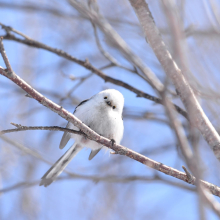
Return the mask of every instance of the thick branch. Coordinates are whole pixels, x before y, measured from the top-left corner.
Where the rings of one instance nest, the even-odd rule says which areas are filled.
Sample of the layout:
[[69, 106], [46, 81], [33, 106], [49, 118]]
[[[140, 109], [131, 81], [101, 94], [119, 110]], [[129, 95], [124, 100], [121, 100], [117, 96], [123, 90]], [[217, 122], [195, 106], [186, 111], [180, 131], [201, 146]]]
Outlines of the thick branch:
[[[32, 98], [36, 100], [41, 104], [53, 111], [62, 117], [76, 126], [90, 138], [95, 141], [113, 150], [120, 155], [124, 155], [141, 163], [147, 166], [164, 173], [167, 175], [172, 176], [183, 181], [188, 182], [188, 179], [186, 174], [163, 164], [159, 162], [153, 160], [131, 150], [121, 145], [115, 144], [112, 147], [112, 142], [108, 139], [99, 135], [84, 124], [77, 118], [72, 114], [63, 108], [45, 97], [34, 89], [28, 84], [13, 72], [13, 75], [9, 74], [6, 70], [0, 67], [0, 74], [6, 77], [18, 85], [22, 89], [29, 94]], [[220, 197], [220, 189], [219, 187], [204, 181], [201, 181], [201, 184], [213, 194]], [[6, 56], [6, 54], [1, 50], [2, 56]], [[3, 49], [3, 44], [2, 47]]]
[[[70, 176], [66, 177], [62, 177], [59, 179], [78, 179], [89, 180], [97, 182], [102, 181], [117, 182], [124, 183], [132, 181], [146, 181], [150, 180], [161, 181], [166, 184], [171, 185], [176, 187], [180, 187], [187, 190], [195, 191], [195, 189], [193, 188], [180, 183], [178, 183], [165, 179], [164, 179], [160, 176], [156, 174], [152, 177], [140, 176], [111, 176], [110, 175], [102, 177], [103, 176], [90, 175], [86, 175], [78, 174], [71, 172], [67, 169], [66, 169], [62, 172], [64, 172]], [[44, 162], [50, 165], [53, 165], [53, 163], [44, 158], [42, 155], [37, 152], [26, 147], [6, 137], [7, 136], [0, 135], [0, 138], [7, 142], [8, 143], [16, 147], [24, 153], [28, 154], [35, 158]], [[40, 184], [39, 183], [39, 181], [34, 182], [36, 183], [28, 183], [26, 182], [18, 183], [12, 186], [2, 189], [0, 189], [0, 193], [5, 192], [16, 189], [20, 187], [27, 187]]]
[[209, 204], [219, 217], [220, 217], [220, 206], [212, 197], [212, 200], [208, 198], [206, 194], [204, 191], [200, 181], [197, 181], [202, 178], [201, 174], [201, 170], [199, 168], [198, 164], [200, 164], [198, 160], [198, 156], [194, 153], [194, 155], [189, 145], [183, 128], [181, 123], [178, 119], [176, 113], [173, 108], [166, 96], [164, 95], [164, 101], [167, 112], [168, 117], [169, 117], [171, 124], [174, 130], [179, 143], [179, 145], [184, 156], [186, 162], [188, 166], [194, 175], [195, 176], [194, 178], [184, 166], [183, 168], [186, 173], [188, 177], [188, 179], [192, 184], [193, 180], [194, 182], [197, 187], [197, 191], [202, 201], [204, 200]]
[[145, 35], [146, 40], [147, 40], [161, 64], [168, 77], [171, 79], [177, 90], [179, 95], [189, 114], [190, 121], [192, 125], [198, 128], [218, 159], [220, 160], [220, 137], [203, 111], [192, 90], [189, 84], [173, 59], [161, 37], [152, 17], [151, 13], [145, 0], [129, 0], [136, 13], [141, 25]]

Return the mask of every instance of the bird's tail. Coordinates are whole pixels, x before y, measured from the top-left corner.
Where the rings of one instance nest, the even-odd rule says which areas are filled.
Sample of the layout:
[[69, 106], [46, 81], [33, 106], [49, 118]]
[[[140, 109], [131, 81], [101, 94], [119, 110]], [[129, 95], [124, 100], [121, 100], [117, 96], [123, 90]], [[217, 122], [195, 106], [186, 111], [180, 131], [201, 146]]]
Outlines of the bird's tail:
[[55, 164], [47, 171], [41, 179], [40, 186], [43, 185], [46, 187], [52, 183], [61, 173], [69, 163], [77, 154], [82, 148], [80, 145], [76, 144], [73, 145], [73, 146], [69, 148], [63, 156], [57, 160]]

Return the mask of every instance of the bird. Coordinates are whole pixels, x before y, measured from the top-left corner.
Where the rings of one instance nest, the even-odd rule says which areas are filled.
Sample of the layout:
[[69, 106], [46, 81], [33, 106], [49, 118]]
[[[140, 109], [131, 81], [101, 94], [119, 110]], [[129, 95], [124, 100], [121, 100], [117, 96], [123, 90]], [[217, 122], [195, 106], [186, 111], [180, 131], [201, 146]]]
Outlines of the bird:
[[[122, 113], [123, 113], [124, 102], [124, 98], [122, 94], [117, 90], [113, 89], [108, 89], [100, 92], [90, 98], [83, 101], [76, 107], [73, 113], [76, 117], [93, 130], [100, 135], [111, 140], [113, 144], [120, 144], [123, 136], [124, 129]], [[62, 172], [73, 158], [85, 147], [90, 148], [91, 152], [88, 159], [90, 160], [94, 158], [101, 149], [108, 149], [108, 148], [98, 143], [83, 136], [71, 133], [65, 132], [64, 133], [60, 142], [59, 148], [62, 149], [67, 145], [68, 141], [72, 138], [75, 140], [74, 144], [67, 150], [43, 176], [39, 185], [42, 185], [46, 187], [56, 180], [56, 179]], [[76, 130], [80, 130], [70, 122], [68, 122], [66, 128]]]

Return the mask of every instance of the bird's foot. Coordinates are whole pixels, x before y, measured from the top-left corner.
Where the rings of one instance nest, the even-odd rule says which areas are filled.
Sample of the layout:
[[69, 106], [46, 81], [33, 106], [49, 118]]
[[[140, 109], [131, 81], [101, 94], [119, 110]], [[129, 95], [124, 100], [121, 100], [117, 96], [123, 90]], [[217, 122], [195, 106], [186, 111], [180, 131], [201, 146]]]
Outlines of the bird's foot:
[[110, 140], [111, 146], [112, 146], [117, 142], [113, 139]]

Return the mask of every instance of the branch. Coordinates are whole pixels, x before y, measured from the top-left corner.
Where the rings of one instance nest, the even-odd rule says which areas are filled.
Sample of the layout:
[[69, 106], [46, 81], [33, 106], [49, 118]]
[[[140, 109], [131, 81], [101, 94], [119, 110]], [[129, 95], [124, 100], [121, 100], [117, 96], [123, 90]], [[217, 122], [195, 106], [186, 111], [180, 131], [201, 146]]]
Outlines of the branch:
[[86, 134], [80, 131], [74, 130], [67, 128], [65, 128], [57, 126], [24, 126], [19, 124], [11, 123], [13, 125], [18, 128], [14, 129], [9, 129], [0, 131], [0, 134], [4, 134], [8, 133], [21, 131], [34, 130], [41, 130], [58, 131], [62, 131], [76, 134], [86, 136], [84, 137], [89, 138], [85, 135]]
[[91, 21], [92, 26], [94, 31], [94, 33], [96, 44], [101, 54], [108, 60], [113, 64], [116, 66], [120, 66], [119, 62], [112, 56], [106, 51], [104, 49], [102, 46], [100, 41], [99, 38], [97, 31], [96, 25]]
[[[171, 125], [174, 131], [176, 136], [179, 143], [180, 148], [183, 155], [187, 164], [191, 171], [195, 171], [192, 173], [196, 172], [197, 168], [195, 161], [195, 159], [193, 159], [193, 153], [190, 147], [187, 139], [186, 134], [183, 127], [181, 123], [178, 119], [177, 115], [167, 96], [166, 95], [166, 90], [165, 90], [163, 94], [161, 95], [163, 98], [166, 111], [168, 117]], [[166, 86], [165, 88], [166, 89]]]
[[[143, 75], [139, 74], [136, 68], [134, 66], [134, 69], [130, 69], [121, 65], [115, 58], [106, 51], [104, 49], [101, 44], [98, 34], [97, 27], [96, 29], [96, 24], [91, 21], [90, 21], [92, 25], [94, 32], [94, 33], [96, 44], [100, 52], [106, 59], [110, 61], [111, 64], [120, 68], [124, 69], [133, 73], [135, 73], [145, 80], [147, 81], [147, 80]], [[99, 12], [99, 8], [97, 2], [93, 0], [89, 0], [88, 4], [91, 11], [93, 10], [98, 13]]]
[[[122, 177], [114, 176], [103, 176], [105, 177], [89, 175], [88, 176], [84, 175], [75, 175], [77, 176], [59, 177], [55, 180], [57, 181], [69, 180], [78, 179], [89, 180], [97, 183], [100, 182], [104, 182], [123, 183], [128, 183], [132, 181], [152, 182], [153, 181], [160, 181], [168, 185], [169, 185], [185, 189], [186, 190], [188, 190], [192, 192], [196, 192], [194, 188], [185, 186], [185, 185], [166, 180], [157, 175], [153, 176], [154, 177], [136, 176], [126, 176]], [[21, 188], [31, 187], [37, 185], [39, 185], [39, 179], [38, 181], [28, 182], [21, 182], [5, 188], [1, 189], [0, 190], [0, 194], [3, 193], [4, 193]]]
[[126, 43], [120, 36], [112, 27], [101, 14], [95, 11], [90, 11], [87, 6], [83, 3], [75, 0], [68, 0], [71, 6], [72, 6], [81, 13], [81, 14], [94, 23], [100, 28], [105, 35], [110, 41], [112, 45], [113, 46], [118, 50], [135, 66], [140, 69], [147, 79], [147, 82], [158, 92], [163, 90], [163, 85], [161, 82], [151, 70], [146, 66], [144, 64], [140, 58], [135, 54], [133, 53]]
[[[92, 73], [88, 74], [87, 76], [75, 78], [73, 77], [68, 77], [72, 80], [80, 79], [79, 80], [79, 82], [70, 89], [65, 96], [60, 99], [60, 103], [61, 102], [66, 99], [69, 98], [74, 91], [75, 90], [84, 82], [94, 74]], [[105, 66], [104, 68], [106, 68]]]
[[199, 103], [196, 98], [194, 93], [186, 79], [183, 74], [174, 61], [171, 55], [167, 49], [155, 24], [153, 18], [146, 2], [143, 0], [135, 1], [137, 0], [129, 0], [133, 8], [136, 13], [141, 25], [147, 41], [149, 43], [167, 75], [172, 81], [177, 90], [180, 97], [189, 114], [189, 118], [192, 126], [195, 126], [201, 133], [213, 151], [216, 157], [220, 160], [220, 138], [218, 134], [209, 120], [203, 111]]
[[[103, 176], [105, 177], [90, 175], [84, 175], [78, 174], [71, 172], [67, 169], [66, 169], [62, 172], [64, 172], [70, 176], [66, 177], [62, 177], [57, 179], [79, 179], [90, 180], [96, 182], [102, 181], [109, 182], [115, 182], [126, 183], [132, 181], [151, 181], [153, 180], [158, 181], [162, 181], [166, 184], [192, 191], [195, 191], [195, 189], [191, 187], [165, 179], [156, 174], [152, 177], [140, 176], [127, 176], [122, 177], [114, 176]], [[44, 158], [41, 154], [22, 145], [2, 135], [0, 135], [1, 139], [14, 146], [21, 150], [23, 152], [32, 156], [37, 159], [42, 161], [50, 165], [54, 164], [53, 163]], [[24, 182], [18, 183], [14, 185], [0, 190], [0, 193], [6, 192], [22, 187], [28, 187], [32, 186], [37, 185], [39, 184], [39, 180], [30, 183]]]
[[184, 170], [188, 178], [188, 181], [196, 185], [198, 194], [201, 201], [200, 202], [206, 201], [218, 216], [220, 217], [220, 207], [219, 203], [214, 200], [214, 198], [212, 198], [208, 197], [202, 186], [200, 181], [197, 181], [202, 178], [200, 169], [199, 168], [198, 164], [200, 164], [199, 161], [198, 156], [194, 154], [193, 153], [189, 145], [183, 128], [181, 123], [178, 119], [176, 113], [173, 108], [167, 97], [166, 97], [164, 92], [164, 97], [163, 97], [166, 109], [167, 114], [170, 120], [172, 126], [174, 130], [179, 143], [179, 145], [184, 156], [186, 162], [188, 166], [192, 172], [195, 176], [195, 178], [183, 165], [182, 167]]
[[[200, 168], [198, 164], [200, 164], [198, 155], [196, 153], [198, 152], [195, 150], [193, 155], [193, 153], [190, 147], [184, 131], [183, 127], [176, 114], [173, 107], [166, 96], [166, 90], [165, 90], [163, 94], [162, 95], [166, 109], [167, 114], [170, 120], [172, 126], [174, 130], [179, 143], [179, 145], [184, 156], [186, 162], [188, 166], [194, 175], [194, 177], [183, 165], [182, 169], [183, 168], [188, 178], [188, 181], [195, 184], [197, 188], [198, 196], [199, 194], [200, 203], [203, 203], [203, 201], [207, 202], [214, 211], [220, 218], [220, 206], [212, 197], [212, 200], [206, 195], [199, 179], [201, 179], [201, 172]], [[166, 85], [165, 88], [166, 89]]]
[[[133, 92], [138, 96], [136, 97], [142, 97], [152, 101], [158, 104], [164, 105], [161, 99], [148, 94], [142, 91], [137, 89], [126, 83], [120, 80], [118, 80], [104, 74], [103, 72], [96, 68], [91, 65], [88, 60], [83, 61], [78, 59], [74, 57], [62, 50], [54, 48], [34, 40], [28, 37], [28, 38], [21, 39], [10, 33], [10, 31], [14, 30], [16, 29], [9, 29], [11, 28], [0, 23], [1, 26], [5, 29], [7, 34], [3, 37], [3, 39], [16, 41], [29, 46], [36, 48], [40, 48], [51, 52], [59, 56], [76, 63], [91, 71], [100, 77], [106, 82], [110, 82], [114, 84], [125, 88]], [[173, 104], [177, 112], [182, 115], [187, 119], [188, 119], [188, 117], [187, 112], [178, 106], [174, 104]]]
[[[211, 195], [206, 192], [208, 191], [206, 191], [201, 183], [202, 182], [197, 182], [196, 185], [197, 183], [198, 190], [201, 197], [210, 207], [220, 218], [220, 206], [219, 202], [215, 200], [215, 198]], [[183, 168], [186, 173], [188, 177], [189, 181], [195, 181], [195, 182], [197, 181], [195, 177], [183, 166]]]
[[[8, 71], [0, 67], [0, 74], [6, 77], [18, 85], [22, 89], [29, 94], [32, 98], [36, 100], [41, 104], [53, 111], [77, 127], [83, 132], [90, 138], [98, 143], [114, 150], [117, 154], [124, 155], [145, 165], [159, 171], [164, 173], [167, 175], [172, 176], [183, 181], [188, 182], [187, 175], [182, 172], [146, 157], [121, 145], [117, 144], [112, 145], [112, 142], [108, 139], [99, 135], [84, 124], [77, 118], [74, 115], [45, 97], [34, 89], [28, 84], [13, 72], [13, 74], [9, 74]], [[220, 189], [219, 187], [209, 183], [201, 180], [201, 184], [213, 194], [220, 197]], [[0, 51], [3, 57], [6, 56], [2, 42], [0, 39], [1, 48], [2, 50]]]

